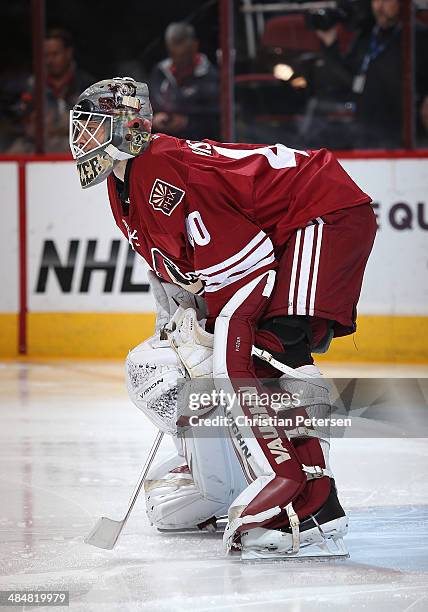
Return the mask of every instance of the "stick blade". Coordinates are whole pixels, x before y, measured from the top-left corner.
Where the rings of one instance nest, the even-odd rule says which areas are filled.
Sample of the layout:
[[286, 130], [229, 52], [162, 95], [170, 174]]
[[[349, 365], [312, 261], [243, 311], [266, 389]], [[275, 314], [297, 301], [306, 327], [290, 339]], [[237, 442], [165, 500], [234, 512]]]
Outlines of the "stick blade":
[[110, 519], [106, 517], [102, 517], [97, 522], [92, 530], [85, 539], [85, 543], [89, 544], [96, 547], [108, 550], [113, 549], [120, 534], [123, 526], [123, 521], [118, 521]]

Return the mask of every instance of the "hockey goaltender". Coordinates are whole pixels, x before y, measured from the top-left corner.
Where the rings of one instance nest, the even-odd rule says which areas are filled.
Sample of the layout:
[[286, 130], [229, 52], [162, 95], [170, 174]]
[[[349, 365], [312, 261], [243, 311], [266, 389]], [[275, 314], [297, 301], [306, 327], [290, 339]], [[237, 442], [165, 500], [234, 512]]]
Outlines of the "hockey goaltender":
[[83, 189], [107, 180], [109, 203], [116, 223], [135, 251], [146, 260], [159, 314], [154, 335], [130, 352], [127, 361], [128, 388], [132, 399], [160, 429], [176, 437], [177, 454], [152, 468], [145, 482], [147, 513], [152, 524], [162, 529], [215, 527], [217, 517], [229, 516], [223, 539], [227, 551], [252, 559], [347, 555], [343, 540], [348, 520], [340, 504], [329, 462], [329, 440], [323, 429], [305, 424], [287, 432], [279, 426], [253, 425], [242, 436], [237, 418], [258, 414], [257, 402], [235, 402], [231, 412], [232, 426], [211, 427], [209, 437], [183, 423], [177, 396], [178, 380], [205, 380], [230, 393], [248, 389], [263, 393], [262, 378], [276, 378], [282, 390], [292, 393], [299, 388], [306, 418], [322, 416], [329, 405], [328, 391], [311, 354], [327, 350], [333, 338], [356, 331], [356, 310], [366, 265], [377, 229], [370, 198], [353, 182], [329, 150], [293, 150], [281, 144], [265, 145], [182, 140], [163, 134], [151, 134], [152, 113], [147, 85], [124, 76], [95, 83], [81, 94], [70, 116], [70, 142]]

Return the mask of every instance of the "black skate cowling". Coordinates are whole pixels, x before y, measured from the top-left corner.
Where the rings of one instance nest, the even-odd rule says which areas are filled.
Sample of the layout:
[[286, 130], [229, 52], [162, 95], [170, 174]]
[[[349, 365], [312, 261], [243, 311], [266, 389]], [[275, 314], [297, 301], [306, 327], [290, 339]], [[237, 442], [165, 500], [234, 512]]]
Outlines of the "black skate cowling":
[[[338, 497], [334, 479], [330, 479], [331, 483], [330, 493], [325, 503], [315, 512], [308, 517], [300, 521], [299, 531], [303, 532], [328, 522], [339, 518], [345, 516], [345, 512], [340, 503]], [[281, 531], [287, 533], [291, 533], [291, 529], [288, 525], [279, 529]]]

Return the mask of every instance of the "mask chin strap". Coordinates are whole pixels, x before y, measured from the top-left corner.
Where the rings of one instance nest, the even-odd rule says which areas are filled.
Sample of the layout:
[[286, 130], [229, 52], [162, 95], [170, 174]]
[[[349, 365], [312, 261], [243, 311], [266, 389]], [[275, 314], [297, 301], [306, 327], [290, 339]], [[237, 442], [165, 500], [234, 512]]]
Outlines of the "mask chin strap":
[[106, 153], [115, 160], [121, 161], [133, 158], [135, 157], [134, 155], [120, 151], [119, 149], [112, 144], [108, 144], [104, 149]]

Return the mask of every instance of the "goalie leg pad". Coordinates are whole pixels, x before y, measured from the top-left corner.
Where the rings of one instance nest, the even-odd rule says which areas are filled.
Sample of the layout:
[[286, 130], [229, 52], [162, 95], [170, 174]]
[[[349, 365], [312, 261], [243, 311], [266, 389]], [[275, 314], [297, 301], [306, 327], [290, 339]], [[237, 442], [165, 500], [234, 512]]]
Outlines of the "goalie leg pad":
[[[228, 550], [244, 546], [251, 549], [254, 529], [258, 534], [289, 528], [287, 535], [274, 536], [267, 533], [269, 539], [279, 538], [278, 550], [282, 553], [297, 555], [299, 548], [307, 546], [312, 541], [316, 542], [319, 534], [318, 526], [313, 527], [314, 531], [305, 532], [303, 540], [298, 528], [306, 518], [324, 506], [336, 491], [331, 489], [332, 475], [329, 464], [329, 449], [328, 430], [304, 427], [299, 427], [287, 432], [296, 456], [307, 478], [306, 485], [291, 498], [292, 504], [283, 504], [290, 489], [286, 473], [282, 478], [278, 471], [270, 477], [260, 477], [249, 486], [233, 504], [229, 512], [229, 523], [225, 532], [225, 543]], [[305, 417], [326, 417], [330, 408], [328, 389], [315, 366], [306, 366], [295, 370], [290, 370], [280, 381], [280, 386], [291, 394], [295, 387], [300, 389], [302, 409]], [[331, 531], [336, 540], [342, 537], [346, 531], [347, 519], [337, 500], [339, 509], [333, 516], [331, 525], [320, 527]], [[318, 543], [322, 544], [315, 554], [319, 556], [330, 554], [322, 539]], [[344, 550], [343, 543], [339, 543], [335, 554], [342, 555]], [[244, 545], [242, 533], [246, 533]], [[323, 514], [323, 521], [328, 522]], [[272, 502], [279, 499], [276, 505]], [[259, 511], [253, 512], [256, 507]]]
[[[265, 420], [265, 416], [274, 417], [275, 413], [272, 407], [262, 402], [260, 396], [261, 386], [254, 375], [251, 365], [239, 357], [246, 357], [249, 335], [253, 337], [254, 321], [263, 308], [262, 298], [270, 294], [273, 276], [261, 275], [237, 291], [217, 317], [214, 338], [214, 375], [219, 389], [231, 393], [239, 390], [239, 399], [232, 402], [229, 408], [232, 420], [231, 429], [234, 437], [235, 447], [240, 454], [251, 484], [234, 502], [229, 511], [229, 520], [225, 533], [225, 543], [228, 550], [240, 544], [240, 535], [248, 530], [259, 528], [268, 528], [274, 519], [288, 519], [288, 525], [291, 530], [292, 549], [295, 554], [299, 550], [300, 518], [305, 518], [303, 505], [302, 517], [298, 516], [293, 505], [307, 487], [307, 478], [328, 475], [322, 466], [303, 465], [296, 448], [283, 428]], [[249, 417], [248, 433], [240, 432], [238, 420], [240, 416]], [[273, 366], [271, 354], [268, 362]], [[288, 371], [293, 370], [288, 366], [284, 366]], [[243, 337], [247, 343], [240, 341]]]
[[[338, 499], [335, 485], [329, 465], [329, 451], [328, 430], [304, 427], [298, 427], [287, 432], [308, 479], [306, 486], [300, 494], [293, 499], [294, 516], [288, 511], [288, 518], [281, 514], [262, 527], [256, 527], [246, 530], [241, 529], [239, 545], [242, 559], [285, 559], [307, 557], [349, 556], [342, 538], [347, 532], [348, 519]], [[302, 398], [305, 414], [309, 417], [328, 416], [330, 405], [327, 386], [315, 366], [306, 366], [289, 372], [280, 379], [280, 386], [291, 393], [296, 385], [303, 391]]]
[[150, 523], [163, 530], [187, 529], [192, 528], [214, 516], [219, 516], [225, 513], [224, 503], [219, 503], [215, 500], [204, 498], [195, 483], [185, 460], [178, 456], [173, 456], [155, 468], [149, 475], [144, 485], [146, 501], [146, 509]]
[[[287, 508], [292, 513], [291, 501], [302, 491], [306, 483], [306, 477], [292, 445], [284, 431], [272, 425], [265, 425], [261, 422], [265, 416], [275, 417], [273, 410], [259, 401], [260, 386], [254, 374], [251, 363], [247, 362], [247, 351], [251, 352], [250, 339], [253, 345], [254, 322], [260, 315], [273, 288], [275, 275], [272, 270], [254, 279], [237, 291], [228, 303], [224, 306], [216, 320], [214, 338], [214, 377], [218, 390], [227, 392], [231, 398], [238, 391], [239, 398], [230, 404], [231, 431], [236, 449], [251, 484], [234, 502], [229, 511], [229, 520], [224, 539], [226, 548], [230, 549], [241, 531], [255, 527], [262, 527]], [[247, 431], [239, 429], [242, 416], [250, 421]]]
[[[320, 508], [326, 501], [330, 493], [330, 479], [333, 475], [329, 463], [329, 428], [322, 428], [298, 427], [287, 432], [307, 475], [308, 481], [303, 491], [293, 502], [294, 509], [300, 518], [306, 517]], [[299, 392], [301, 409], [295, 411], [307, 418], [324, 418], [329, 416], [330, 408], [330, 402], [327, 384], [323, 381], [320, 371], [314, 366], [304, 366], [282, 376], [279, 381], [281, 388], [289, 393]], [[288, 520], [283, 520], [273, 521], [269, 528], [280, 528], [288, 524]]]
[[160, 529], [184, 529], [193, 528], [213, 517], [225, 516], [232, 501], [247, 485], [243, 472], [234, 452], [230, 439], [223, 428], [200, 426], [187, 429], [183, 435], [183, 456], [177, 455], [154, 468], [149, 474], [145, 483], [146, 503], [147, 512], [151, 523]]

